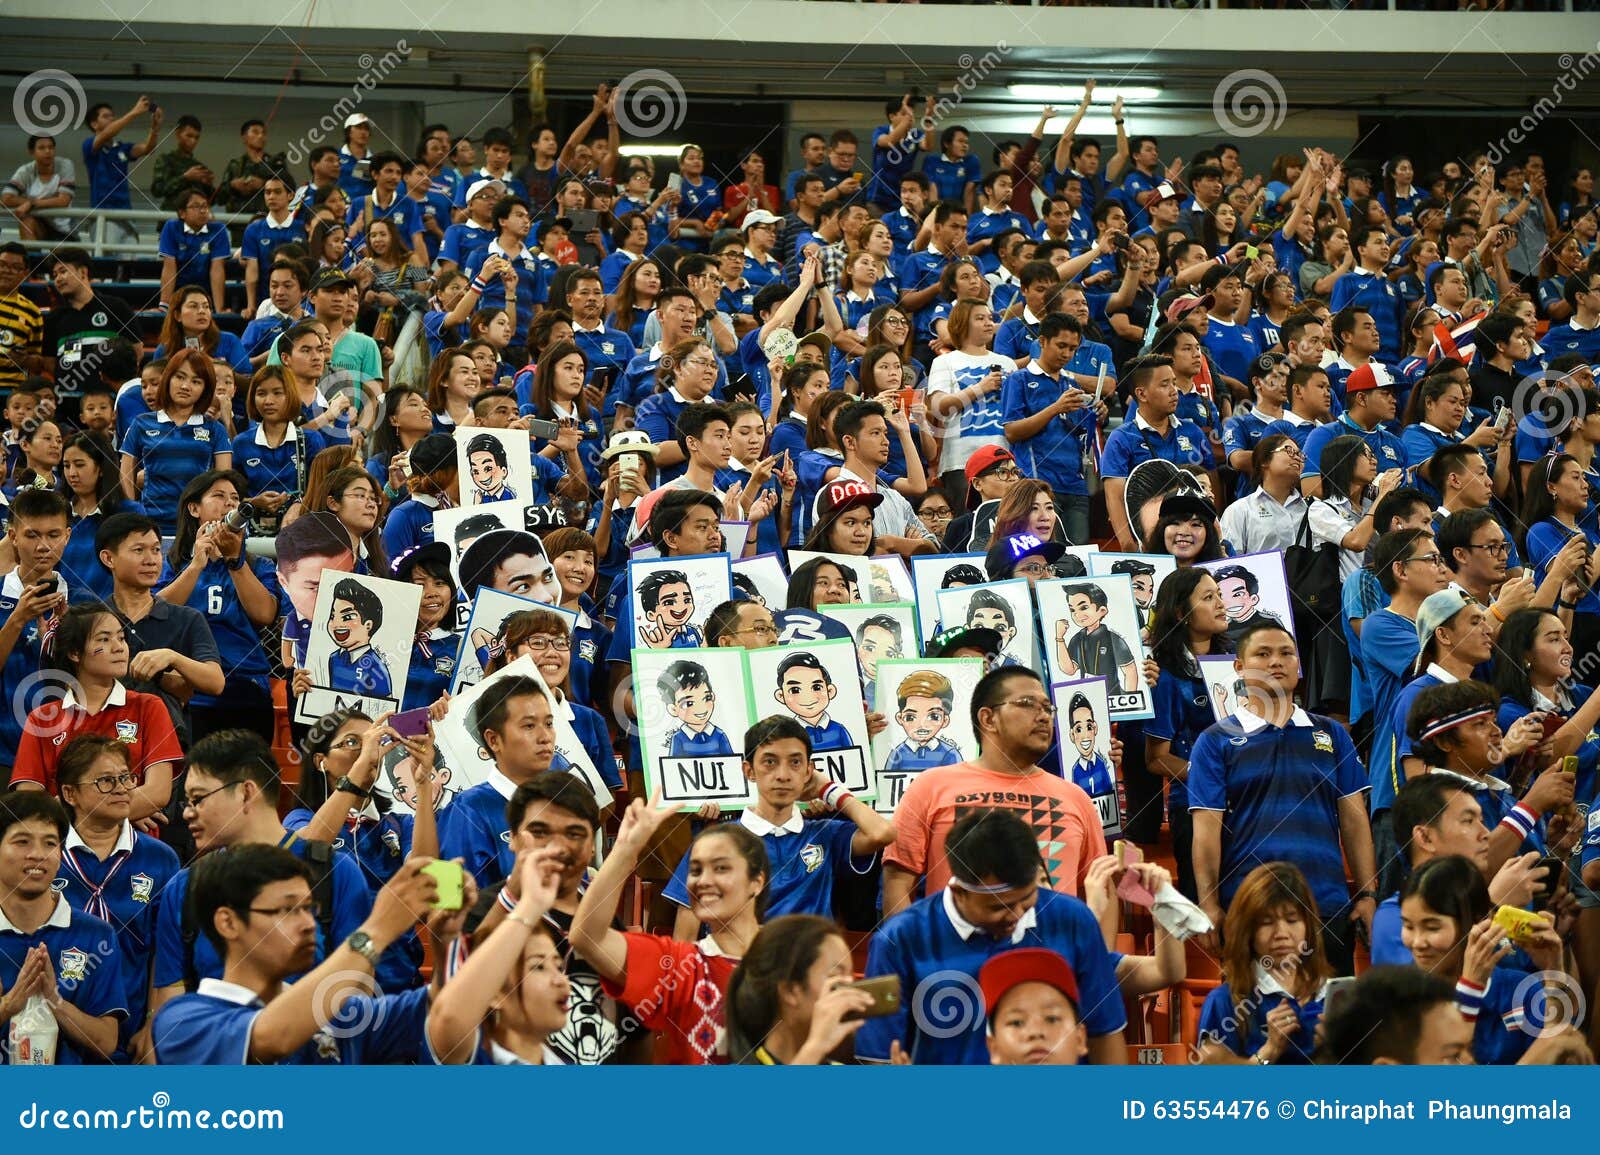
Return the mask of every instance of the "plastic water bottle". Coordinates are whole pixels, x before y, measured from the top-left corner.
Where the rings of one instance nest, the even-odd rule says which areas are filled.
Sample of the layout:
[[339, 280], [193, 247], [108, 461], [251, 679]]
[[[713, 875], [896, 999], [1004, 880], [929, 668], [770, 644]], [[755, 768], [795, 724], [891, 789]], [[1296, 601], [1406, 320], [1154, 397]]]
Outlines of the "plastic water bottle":
[[23, 1008], [9, 1023], [10, 1062], [14, 1065], [55, 1065], [59, 1032], [57, 1019], [43, 996], [35, 994], [29, 997]]

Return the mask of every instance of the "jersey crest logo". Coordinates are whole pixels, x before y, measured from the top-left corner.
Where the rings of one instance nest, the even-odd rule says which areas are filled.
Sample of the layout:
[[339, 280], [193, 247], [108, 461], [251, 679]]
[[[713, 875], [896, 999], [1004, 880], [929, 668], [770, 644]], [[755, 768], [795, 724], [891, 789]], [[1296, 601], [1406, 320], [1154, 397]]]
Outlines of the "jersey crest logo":
[[146, 874], [136, 874], [130, 879], [131, 887], [131, 895], [134, 901], [148, 904], [152, 897], [154, 879]]
[[800, 858], [805, 867], [808, 874], [813, 872], [822, 865], [824, 858], [824, 850], [822, 846], [815, 844], [809, 844], [801, 849]]
[[59, 893], [64, 892], [68, 884], [68, 879], [59, 877], [51, 881], [51, 888], [54, 892]]
[[203, 427], [195, 429], [194, 438], [196, 442], [206, 443], [210, 443], [210, 430]]
[[1180, 435], [1177, 440], [1178, 448], [1185, 451], [1191, 451], [1193, 447], [1188, 436]]
[[1317, 730], [1312, 733], [1314, 750], [1326, 753], [1333, 753], [1333, 742], [1330, 734], [1322, 730]]
[[119, 742], [130, 745], [138, 740], [138, 723], [130, 720], [119, 720], [116, 724], [116, 737]]
[[86, 979], [89, 961], [87, 952], [74, 947], [62, 951], [58, 957], [59, 974], [60, 980], [80, 982]]

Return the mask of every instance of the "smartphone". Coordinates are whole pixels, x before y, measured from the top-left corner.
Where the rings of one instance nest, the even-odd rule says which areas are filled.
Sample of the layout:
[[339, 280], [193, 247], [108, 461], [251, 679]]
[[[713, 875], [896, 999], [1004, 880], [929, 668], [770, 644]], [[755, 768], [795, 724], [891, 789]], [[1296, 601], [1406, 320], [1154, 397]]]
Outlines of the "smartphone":
[[1511, 420], [1512, 412], [1511, 408], [1503, 403], [1500, 398], [1496, 398], [1497, 406], [1494, 421], [1494, 429], [1503, 430]]
[[598, 226], [598, 213], [591, 209], [572, 210], [568, 215], [571, 222], [571, 233], [576, 236], [583, 236], [595, 230]]
[[433, 904], [435, 909], [448, 910], [460, 910], [464, 901], [464, 870], [461, 864], [451, 860], [432, 860], [422, 867], [422, 872], [434, 877], [438, 885], [438, 895]]
[[357, 179], [366, 180], [370, 178], [372, 162], [370, 157], [362, 157], [357, 160], [353, 167], [353, 174]]
[[1563, 757], [1562, 768], [1564, 773], [1575, 776], [1578, 771], [1579, 759], [1577, 755], [1567, 755]]
[[388, 725], [397, 733], [406, 738], [420, 737], [428, 733], [430, 718], [427, 706], [397, 713], [390, 718]]
[[1523, 946], [1531, 942], [1538, 930], [1549, 925], [1546, 919], [1523, 909], [1507, 906], [1501, 906], [1496, 911], [1491, 924], [1501, 930], [1512, 943]]
[[1259, 255], [1259, 248], [1255, 245], [1251, 244], [1246, 246], [1245, 253], [1246, 259], [1251, 260], [1257, 259]]
[[860, 1014], [847, 1016], [848, 1019], [881, 1017], [897, 1013], [900, 1009], [901, 986], [900, 979], [897, 973], [860, 980], [847, 985], [851, 988], [867, 992], [873, 999], [872, 1006]]
[[671, 173], [667, 179], [667, 188], [675, 192], [681, 192], [683, 177], [678, 173]]
[[1537, 866], [1546, 868], [1547, 872], [1543, 884], [1543, 889], [1533, 897], [1531, 905], [1534, 911], [1544, 911], [1550, 909], [1553, 901], [1559, 891], [1566, 872], [1566, 862], [1562, 858], [1551, 856], [1544, 856], [1539, 859]]
[[1324, 1022], [1336, 1011], [1341, 1001], [1347, 998], [1357, 980], [1353, 977], [1337, 977], [1327, 980], [1325, 985], [1322, 1018]]
[[528, 418], [528, 430], [531, 435], [546, 440], [554, 439], [560, 431], [561, 427], [557, 422], [534, 418]]

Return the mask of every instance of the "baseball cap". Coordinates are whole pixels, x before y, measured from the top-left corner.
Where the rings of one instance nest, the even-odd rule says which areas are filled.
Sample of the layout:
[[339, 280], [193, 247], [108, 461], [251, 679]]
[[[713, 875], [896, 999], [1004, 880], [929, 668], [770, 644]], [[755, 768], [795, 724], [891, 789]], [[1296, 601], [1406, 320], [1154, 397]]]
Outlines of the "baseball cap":
[[613, 432], [607, 447], [601, 454], [602, 460], [610, 460], [625, 453], [643, 453], [654, 459], [660, 448], [653, 443], [648, 433], [638, 429]]
[[1065, 994], [1076, 1008], [1079, 1001], [1079, 989], [1073, 969], [1063, 956], [1046, 948], [1026, 947], [1006, 951], [994, 956], [980, 968], [978, 979], [987, 1015], [993, 1016], [1000, 1000], [1015, 987], [1028, 982], [1042, 982]]
[[[1417, 632], [1421, 649], [1425, 650], [1435, 631], [1463, 609], [1474, 603], [1474, 599], [1456, 587], [1448, 587], [1430, 595], [1422, 602], [1417, 615]], [[1417, 667], [1421, 667], [1423, 663], [1422, 653], [1418, 652]]]
[[968, 458], [964, 468], [965, 476], [969, 486], [980, 476], [992, 468], [1004, 462], [1015, 462], [1014, 456], [1009, 450], [996, 446], [982, 446]]
[[531, 533], [514, 530], [496, 530], [477, 538], [461, 558], [459, 569], [462, 592], [469, 598], [475, 597], [478, 591], [492, 580], [494, 569], [507, 558], [522, 555], [531, 555], [543, 560], [547, 558], [540, 539]]
[[740, 230], [746, 232], [753, 227], [765, 224], [779, 224], [779, 218], [772, 213], [763, 209], [757, 209], [748, 213], [745, 217]]
[[885, 500], [883, 495], [870, 488], [863, 482], [852, 479], [834, 481], [825, 486], [821, 492], [817, 508], [817, 521], [835, 516], [849, 509], [863, 506], [874, 510]]
[[1346, 395], [1382, 388], [1393, 388], [1394, 379], [1386, 367], [1375, 361], [1370, 361], [1351, 372], [1346, 379], [1344, 389]]
[[413, 570], [419, 563], [430, 562], [448, 568], [452, 559], [450, 545], [441, 541], [434, 541], [413, 548], [400, 555], [392, 564], [392, 571], [395, 579], [404, 582], [409, 582]]
[[457, 458], [455, 441], [453, 435], [444, 433], [430, 433], [415, 443], [410, 451], [409, 460], [413, 474], [429, 474], [455, 464]]
[[552, 228], [560, 227], [570, 233], [573, 223], [570, 217], [557, 217], [540, 219], [535, 225], [535, 237], [542, 238]]
[[325, 289], [345, 287], [356, 283], [348, 273], [336, 268], [328, 267], [318, 271], [313, 278], [308, 291], [313, 292]]
[[1163, 181], [1156, 186], [1155, 191], [1156, 195], [1154, 199], [1158, 202], [1179, 198], [1181, 195], [1175, 187], [1169, 182]]
[[1165, 315], [1168, 321], [1175, 321], [1197, 308], [1204, 307], [1208, 309], [1216, 302], [1214, 296], [1208, 293], [1202, 296], [1196, 296], [1192, 295], [1179, 297], [1168, 305]]
[[1039, 556], [1047, 563], [1052, 563], [1061, 557], [1066, 547], [1058, 542], [1043, 540], [1030, 533], [1020, 533], [1007, 536], [995, 542], [986, 553], [985, 564], [990, 580], [1001, 580], [1012, 576], [1018, 563], [1028, 556]]
[[487, 191], [492, 192], [498, 196], [505, 195], [507, 188], [504, 182], [498, 179], [480, 179], [469, 186], [466, 196], [468, 202]]
[[823, 355], [825, 365], [831, 356], [833, 347], [831, 339], [824, 333], [820, 331], [815, 331], [797, 339], [796, 348], [809, 345], [818, 349]]
[[930, 643], [930, 656], [941, 658], [953, 656], [956, 651], [963, 649], [975, 649], [986, 655], [998, 653], [1002, 647], [1002, 640], [998, 632], [989, 628], [960, 625], [937, 632]]
[[343, 123], [343, 127], [347, 129], [362, 124], [369, 124], [373, 123], [365, 113], [355, 112], [346, 117]]

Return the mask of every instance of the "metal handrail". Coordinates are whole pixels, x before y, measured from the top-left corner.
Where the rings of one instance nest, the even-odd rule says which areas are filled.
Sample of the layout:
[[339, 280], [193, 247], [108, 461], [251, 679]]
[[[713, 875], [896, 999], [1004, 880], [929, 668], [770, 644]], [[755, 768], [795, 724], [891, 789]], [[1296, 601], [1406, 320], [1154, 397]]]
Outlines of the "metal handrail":
[[[80, 209], [65, 207], [37, 210], [30, 214], [44, 220], [60, 220], [76, 226], [79, 244], [88, 249], [91, 256], [96, 258], [118, 256], [159, 257], [159, 227], [148, 241], [142, 236], [138, 242], [112, 241], [108, 236], [108, 225], [112, 222], [126, 222], [132, 224], [155, 223], [162, 224], [175, 218], [172, 212], [155, 209]], [[213, 212], [211, 219], [229, 225], [244, 225], [255, 219], [257, 215]], [[85, 226], [92, 226], [90, 236], [84, 236]]]

